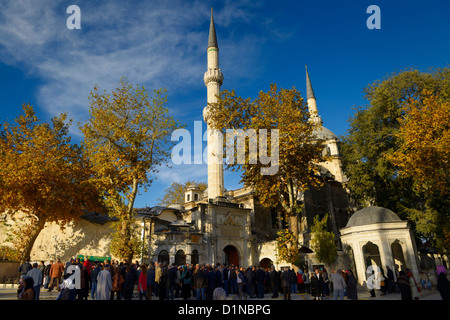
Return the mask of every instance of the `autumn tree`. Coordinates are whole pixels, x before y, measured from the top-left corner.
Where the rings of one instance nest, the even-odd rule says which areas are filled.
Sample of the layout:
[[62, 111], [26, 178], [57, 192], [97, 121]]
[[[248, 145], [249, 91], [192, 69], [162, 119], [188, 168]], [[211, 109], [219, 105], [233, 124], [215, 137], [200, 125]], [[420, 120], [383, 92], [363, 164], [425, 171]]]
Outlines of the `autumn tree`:
[[181, 204], [185, 202], [184, 196], [186, 191], [188, 187], [192, 185], [196, 186], [199, 190], [201, 192], [205, 191], [207, 187], [207, 183], [189, 180], [184, 183], [173, 182], [170, 187], [165, 190], [163, 195], [158, 201], [158, 205], [163, 206], [168, 206], [174, 204]]
[[405, 177], [398, 177], [396, 166], [386, 159], [386, 155], [391, 154], [400, 146], [396, 134], [400, 127], [399, 119], [404, 115], [404, 106], [412, 100], [423, 101], [423, 90], [439, 93], [442, 99], [450, 99], [450, 87], [449, 82], [450, 68], [432, 70], [428, 72], [420, 72], [416, 70], [408, 70], [390, 75], [381, 80], [376, 81], [364, 89], [365, 98], [370, 104], [356, 108], [355, 113], [350, 119], [350, 127], [347, 135], [341, 138], [341, 149], [343, 167], [346, 175], [349, 179], [348, 184], [352, 192], [353, 198], [362, 206], [369, 203], [389, 208], [398, 212], [406, 205], [415, 203], [421, 200], [410, 197], [411, 181]]
[[[450, 68], [436, 68], [426, 72], [410, 69], [389, 75], [367, 86], [364, 91], [368, 105], [356, 108], [355, 113], [350, 119], [350, 127], [346, 136], [341, 138], [341, 149], [343, 168], [348, 180], [348, 186], [359, 207], [371, 204], [388, 208], [413, 222], [413, 226], [426, 221], [428, 230], [425, 234], [416, 228], [416, 235], [429, 239], [436, 238], [435, 228], [439, 222], [438, 216], [449, 211], [443, 197], [433, 197], [432, 201], [423, 193], [413, 192], [414, 186], [414, 178], [410, 175], [401, 174], [399, 165], [389, 160], [388, 156], [401, 148], [402, 143], [398, 135], [401, 125], [401, 120], [405, 115], [408, 106], [415, 105], [422, 106], [429, 95], [424, 92], [429, 92], [441, 101], [450, 101]], [[424, 153], [417, 157], [427, 157]]]
[[84, 124], [80, 125], [80, 129], [84, 135], [83, 145], [96, 173], [96, 183], [104, 192], [105, 203], [117, 220], [117, 232], [113, 238], [111, 249], [114, 254], [130, 261], [139, 250], [140, 246], [139, 241], [133, 236], [134, 216], [134, 203], [141, 187], [145, 192], [151, 185], [156, 176], [159, 167], [166, 164], [170, 156], [170, 149], [172, 145], [170, 138], [172, 131], [181, 127], [178, 121], [168, 115], [166, 89], [154, 90], [151, 95], [143, 86], [129, 84], [126, 79], [122, 78], [118, 86], [109, 93], [105, 91], [101, 92], [96, 85], [90, 95], [90, 118]]
[[38, 119], [32, 106], [23, 104], [23, 113], [15, 119], [14, 123], [4, 123], [0, 130], [0, 212], [10, 212], [21, 230], [13, 229], [10, 235], [11, 241], [19, 253], [21, 262], [29, 257], [35, 241], [46, 223], [56, 222], [62, 226], [91, 210], [100, 212], [102, 208], [99, 193], [91, 180], [93, 173], [89, 164], [80, 147], [72, 143], [68, 132], [71, 122], [64, 113], [51, 119], [51, 123], [44, 122]]
[[422, 101], [411, 99], [403, 108], [404, 115], [399, 120], [400, 127], [395, 134], [399, 147], [391, 153], [385, 156], [391, 163], [399, 168], [398, 172], [400, 176], [405, 176], [412, 180], [413, 189], [418, 196], [422, 196], [425, 200], [424, 210], [409, 209], [410, 217], [415, 221], [417, 230], [424, 234], [437, 234], [437, 246], [444, 252], [450, 252], [450, 243], [448, 239], [450, 232], [450, 217], [449, 212], [450, 204], [448, 199], [450, 182], [450, 131], [450, 100], [444, 100], [440, 96], [424, 91]]
[[[290, 239], [294, 239], [293, 249], [298, 252], [298, 223], [302, 210], [299, 200], [301, 193], [311, 186], [318, 186], [322, 183], [318, 176], [318, 168], [317, 163], [324, 161], [322, 153], [323, 147], [322, 142], [313, 140], [313, 134], [316, 124], [310, 121], [307, 107], [299, 91], [294, 88], [290, 89], [280, 89], [273, 83], [267, 92], [261, 91], [255, 99], [248, 98], [244, 99], [240, 97], [233, 91], [223, 90], [218, 98], [218, 102], [210, 105], [208, 121], [212, 127], [221, 131], [227, 142], [227, 136], [234, 135], [238, 132], [245, 133], [254, 132], [254, 136], [249, 138], [245, 147], [246, 155], [245, 161], [231, 161], [226, 158], [227, 168], [236, 171], [240, 171], [244, 185], [252, 187], [261, 204], [266, 207], [281, 207], [289, 227]], [[263, 163], [260, 156], [264, 156], [267, 150], [267, 155], [273, 156], [277, 152], [277, 167], [273, 171], [273, 163]], [[258, 155], [251, 150], [251, 142], [258, 144]], [[224, 156], [226, 156], [231, 144], [227, 143], [225, 147]]]

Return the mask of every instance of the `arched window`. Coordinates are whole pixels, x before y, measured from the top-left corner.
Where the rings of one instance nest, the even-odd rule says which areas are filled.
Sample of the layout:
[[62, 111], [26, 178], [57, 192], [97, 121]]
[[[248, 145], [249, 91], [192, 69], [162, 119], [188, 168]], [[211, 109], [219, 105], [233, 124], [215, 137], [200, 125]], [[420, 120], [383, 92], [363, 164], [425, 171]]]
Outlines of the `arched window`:
[[191, 265], [195, 266], [195, 265], [199, 263], [199, 254], [197, 250], [195, 248], [192, 252], [191, 257]]
[[183, 250], [179, 250], [176, 252], [175, 259], [175, 264], [178, 266], [185, 265], [186, 263], [186, 256]]
[[168, 265], [169, 263], [169, 255], [167, 251], [166, 250], [162, 250], [162, 252], [161, 250], [158, 256], [158, 262], [164, 264]]

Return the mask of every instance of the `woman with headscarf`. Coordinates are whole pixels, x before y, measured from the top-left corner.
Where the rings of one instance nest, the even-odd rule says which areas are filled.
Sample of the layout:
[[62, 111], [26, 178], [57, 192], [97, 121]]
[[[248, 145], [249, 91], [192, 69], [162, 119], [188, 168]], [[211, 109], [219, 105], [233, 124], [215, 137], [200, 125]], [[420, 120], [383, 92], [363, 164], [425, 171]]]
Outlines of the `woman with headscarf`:
[[191, 284], [192, 280], [192, 276], [190, 270], [186, 267], [188, 266], [182, 266], [182, 272], [180, 278], [181, 283], [182, 287], [182, 296], [184, 300], [187, 300], [190, 296]]
[[419, 290], [417, 284], [413, 275], [409, 270], [407, 273], [407, 275], [411, 291], [411, 295], [414, 300], [419, 300]]
[[348, 270], [347, 273], [347, 277], [347, 298], [352, 300], [356, 300], [358, 299], [357, 292], [357, 281], [353, 274], [352, 270]]
[[450, 282], [444, 272], [441, 272], [438, 277], [437, 285], [437, 289], [438, 289], [443, 300], [450, 300]]
[[34, 300], [35, 298], [35, 293], [33, 287], [34, 283], [33, 278], [30, 277], [25, 275], [20, 281], [20, 283], [18, 293], [18, 300]]
[[401, 296], [401, 300], [412, 300], [411, 288], [410, 287], [409, 280], [404, 271], [400, 271], [399, 274], [397, 282], [397, 284], [400, 290]]
[[112, 287], [112, 280], [111, 273], [106, 266], [103, 266], [103, 270], [99, 272], [98, 276], [97, 277], [97, 300], [109, 300], [110, 298], [110, 294]]

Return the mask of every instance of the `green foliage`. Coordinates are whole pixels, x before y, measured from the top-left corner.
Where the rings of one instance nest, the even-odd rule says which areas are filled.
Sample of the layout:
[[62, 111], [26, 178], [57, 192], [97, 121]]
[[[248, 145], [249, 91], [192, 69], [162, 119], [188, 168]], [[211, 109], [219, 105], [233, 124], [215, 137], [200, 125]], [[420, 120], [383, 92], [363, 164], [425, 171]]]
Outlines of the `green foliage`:
[[277, 235], [276, 243], [277, 251], [277, 260], [281, 262], [296, 263], [299, 259], [299, 254], [298, 247], [296, 244], [298, 240], [296, 236], [288, 229], [278, 230]]
[[90, 117], [84, 124], [80, 125], [80, 129], [84, 135], [83, 146], [85, 151], [96, 174], [95, 181], [98, 186], [103, 192], [105, 204], [111, 210], [111, 214], [118, 218], [117, 230], [112, 249], [119, 257], [131, 260], [139, 246], [133, 236], [133, 213], [134, 203], [140, 188], [146, 189], [150, 187], [160, 166], [167, 165], [173, 143], [170, 138], [173, 131], [182, 127], [169, 113], [168, 109], [165, 105], [167, 101], [166, 89], [154, 90], [151, 95], [143, 86], [129, 84], [126, 79], [122, 78], [118, 86], [110, 92], [101, 92], [96, 85], [90, 95]]
[[335, 234], [326, 230], [327, 225], [328, 215], [326, 215], [321, 221], [318, 215], [315, 215], [313, 224], [311, 227], [311, 233], [312, 241], [311, 239], [312, 248], [314, 251], [318, 260], [327, 264], [333, 264], [336, 260], [336, 255], [337, 249], [335, 241]]
[[413, 192], [414, 186], [414, 177], [400, 174], [399, 167], [389, 156], [399, 150], [402, 142], [399, 138], [401, 123], [409, 104], [423, 105], [427, 97], [431, 94], [437, 96], [443, 101], [450, 101], [450, 68], [436, 69], [426, 72], [410, 69], [390, 75], [381, 80], [376, 81], [364, 89], [365, 97], [369, 103], [366, 107], [357, 107], [354, 116], [350, 118], [350, 126], [347, 136], [341, 138], [341, 149], [343, 169], [349, 179], [348, 186], [359, 207], [363, 207], [370, 204], [388, 208], [399, 214], [402, 218], [406, 218], [416, 223], [421, 237], [427, 238], [437, 243], [443, 238], [442, 223], [450, 210], [447, 200], [434, 194], [429, 194]]
[[2, 245], [1, 247], [0, 245], [0, 260], [17, 261], [19, 262], [21, 257], [21, 255], [20, 251], [15, 249], [11, 247]]

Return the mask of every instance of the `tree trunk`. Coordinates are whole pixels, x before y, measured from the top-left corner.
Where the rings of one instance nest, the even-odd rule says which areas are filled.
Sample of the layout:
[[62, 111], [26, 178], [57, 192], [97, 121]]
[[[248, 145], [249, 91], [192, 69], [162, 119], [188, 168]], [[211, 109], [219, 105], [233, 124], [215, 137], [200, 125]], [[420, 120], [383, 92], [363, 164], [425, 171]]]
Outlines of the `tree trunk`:
[[28, 236], [24, 235], [23, 241], [25, 244], [23, 248], [23, 250], [20, 257], [20, 263], [22, 263], [26, 261], [30, 257], [32, 249], [37, 238], [44, 227], [46, 222], [46, 218], [41, 216], [40, 218], [34, 215], [32, 217], [37, 220], [37, 224], [32, 224], [27, 228], [25, 228], [29, 230]]

